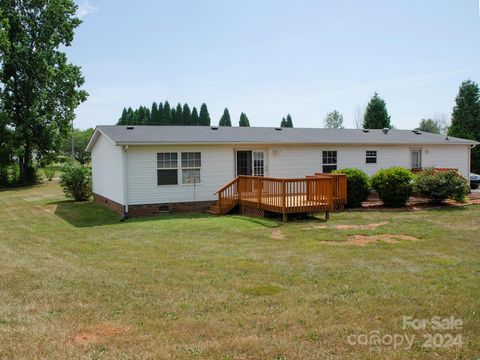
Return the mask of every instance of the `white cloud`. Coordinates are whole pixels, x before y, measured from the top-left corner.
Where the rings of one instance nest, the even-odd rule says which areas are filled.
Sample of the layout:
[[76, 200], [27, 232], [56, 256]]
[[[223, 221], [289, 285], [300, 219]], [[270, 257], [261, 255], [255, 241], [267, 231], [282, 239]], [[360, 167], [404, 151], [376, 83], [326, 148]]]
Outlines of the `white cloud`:
[[84, 3], [79, 4], [76, 15], [80, 18], [81, 18], [89, 14], [94, 13], [98, 11], [98, 7], [94, 5], [87, 1], [82, 2]]

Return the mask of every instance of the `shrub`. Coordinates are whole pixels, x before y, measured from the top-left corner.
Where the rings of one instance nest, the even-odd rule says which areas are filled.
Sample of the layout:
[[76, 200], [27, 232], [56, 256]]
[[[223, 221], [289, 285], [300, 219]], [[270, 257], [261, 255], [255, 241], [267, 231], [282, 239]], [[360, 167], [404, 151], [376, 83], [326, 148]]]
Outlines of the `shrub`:
[[365, 201], [368, 197], [370, 188], [369, 183], [369, 179], [366, 173], [359, 169], [355, 168], [346, 168], [344, 169], [337, 170], [333, 173], [343, 174], [347, 174], [347, 202], [346, 206], [350, 208], [355, 207], [359, 207], [363, 201]]
[[408, 170], [401, 167], [391, 167], [391, 168], [379, 170], [372, 178], [371, 181], [372, 186], [378, 193], [386, 206], [398, 207], [404, 205], [410, 197], [412, 190], [412, 184], [413, 174]]
[[429, 198], [436, 203], [440, 203], [449, 198], [462, 203], [469, 191], [468, 184], [465, 178], [457, 172], [453, 170], [449, 171], [436, 171], [432, 168], [428, 168], [415, 175], [413, 189], [415, 194]]
[[55, 167], [51, 166], [45, 166], [43, 170], [44, 170], [44, 174], [48, 181], [52, 181], [55, 175]]
[[62, 187], [65, 194], [68, 198], [72, 198], [76, 201], [83, 201], [88, 200], [91, 194], [92, 189], [91, 182], [91, 170], [89, 167], [77, 165], [66, 165], [63, 169], [63, 173], [60, 179], [60, 184]]

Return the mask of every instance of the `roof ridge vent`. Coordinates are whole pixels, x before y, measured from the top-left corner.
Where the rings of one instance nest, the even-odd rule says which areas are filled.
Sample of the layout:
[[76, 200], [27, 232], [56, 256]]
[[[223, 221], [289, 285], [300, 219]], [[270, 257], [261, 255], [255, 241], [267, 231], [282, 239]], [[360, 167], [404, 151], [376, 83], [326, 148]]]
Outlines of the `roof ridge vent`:
[[420, 135], [421, 133], [421, 131], [414, 129], [416, 130], [412, 130], [413, 133], [417, 135]]
[[211, 126], [211, 128], [210, 126], [211, 130], [217, 130], [220, 128], [217, 126]]
[[386, 127], [382, 129], [382, 131], [384, 134], [388, 134], [388, 133], [390, 129]]
[[371, 131], [368, 129], [363, 129], [361, 130], [365, 133], [369, 133]]
[[131, 125], [127, 125], [126, 128], [128, 130], [133, 130], [134, 128], [135, 127]]
[[281, 131], [283, 129], [280, 127], [275, 127], [276, 132], [277, 131]]

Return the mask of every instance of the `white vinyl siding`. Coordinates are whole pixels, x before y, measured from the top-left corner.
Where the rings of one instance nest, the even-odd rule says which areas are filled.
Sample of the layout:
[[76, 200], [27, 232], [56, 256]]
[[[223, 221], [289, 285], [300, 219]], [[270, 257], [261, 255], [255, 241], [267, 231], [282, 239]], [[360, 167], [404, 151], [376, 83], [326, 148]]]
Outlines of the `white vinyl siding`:
[[116, 146], [114, 144], [111, 140], [102, 134], [100, 134], [96, 141], [91, 153], [92, 155], [92, 167], [93, 171], [92, 176], [92, 188], [93, 192], [121, 204], [124, 204], [123, 187], [124, 174], [123, 173], [123, 156], [124, 156], [122, 147]]

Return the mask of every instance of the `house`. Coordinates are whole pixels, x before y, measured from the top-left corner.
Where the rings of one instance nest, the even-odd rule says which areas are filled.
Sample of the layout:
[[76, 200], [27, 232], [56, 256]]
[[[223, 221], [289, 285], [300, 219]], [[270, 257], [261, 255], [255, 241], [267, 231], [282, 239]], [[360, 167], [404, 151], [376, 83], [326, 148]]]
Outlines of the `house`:
[[381, 130], [333, 129], [175, 126], [98, 126], [86, 148], [92, 155], [94, 202], [108, 206], [120, 214], [144, 215], [162, 212], [197, 211], [205, 209], [216, 200], [215, 191], [239, 175], [247, 175], [283, 178], [296, 178], [319, 172], [327, 173], [339, 168], [356, 167], [371, 175], [381, 168], [400, 166], [413, 170], [429, 167], [457, 169], [463, 176], [468, 177], [470, 166], [470, 150], [477, 142], [418, 131], [402, 130]]

